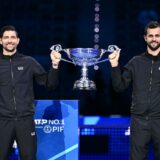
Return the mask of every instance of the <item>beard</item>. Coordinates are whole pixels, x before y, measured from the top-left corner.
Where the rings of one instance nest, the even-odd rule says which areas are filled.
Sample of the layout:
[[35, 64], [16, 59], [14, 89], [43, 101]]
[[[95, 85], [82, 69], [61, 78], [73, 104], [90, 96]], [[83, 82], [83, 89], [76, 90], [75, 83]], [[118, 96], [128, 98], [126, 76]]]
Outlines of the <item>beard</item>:
[[[160, 43], [157, 42], [157, 45], [153, 46], [152, 45], [153, 42], [149, 42], [151, 43], [147, 43], [148, 48], [149, 48], [153, 51], [155, 51], [160, 48]], [[154, 41], [154, 43], [155, 43], [155, 42]]]
[[3, 49], [8, 52], [14, 52], [15, 51], [17, 46], [15, 46], [11, 48], [7, 47], [8, 46], [3, 46]]
[[11, 49], [6, 48], [2, 48], [6, 51], [9, 52], [14, 52], [15, 50], [15, 48]]

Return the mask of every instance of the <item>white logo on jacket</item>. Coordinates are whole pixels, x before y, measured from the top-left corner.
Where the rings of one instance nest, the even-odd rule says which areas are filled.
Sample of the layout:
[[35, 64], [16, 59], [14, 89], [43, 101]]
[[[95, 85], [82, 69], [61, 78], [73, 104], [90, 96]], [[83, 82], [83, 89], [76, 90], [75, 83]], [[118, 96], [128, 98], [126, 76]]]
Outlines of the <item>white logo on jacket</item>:
[[35, 132], [31, 132], [31, 136], [35, 136]]
[[18, 68], [17, 68], [19, 71], [24, 70], [23, 66], [18, 66]]

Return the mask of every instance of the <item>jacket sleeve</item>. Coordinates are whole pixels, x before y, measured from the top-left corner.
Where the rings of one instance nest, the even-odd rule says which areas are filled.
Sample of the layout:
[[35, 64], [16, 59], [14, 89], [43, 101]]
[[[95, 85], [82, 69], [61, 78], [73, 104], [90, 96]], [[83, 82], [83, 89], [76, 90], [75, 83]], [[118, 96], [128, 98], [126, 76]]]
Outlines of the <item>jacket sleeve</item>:
[[59, 69], [55, 69], [51, 68], [48, 74], [47, 79], [47, 87], [49, 90], [54, 89], [58, 86], [59, 82], [58, 78], [59, 80]]
[[51, 68], [48, 73], [45, 70], [37, 61], [34, 61], [33, 68], [33, 75], [36, 82], [37, 83], [40, 85], [44, 85], [47, 89], [52, 90], [50, 89], [55, 89], [58, 85], [59, 73], [59, 69], [55, 69]]
[[121, 92], [125, 90], [129, 85], [131, 83], [132, 79], [131, 65], [129, 64], [127, 64], [124, 68], [122, 72], [121, 71], [119, 66], [115, 67], [111, 67], [111, 73], [112, 83], [113, 87], [116, 92]]

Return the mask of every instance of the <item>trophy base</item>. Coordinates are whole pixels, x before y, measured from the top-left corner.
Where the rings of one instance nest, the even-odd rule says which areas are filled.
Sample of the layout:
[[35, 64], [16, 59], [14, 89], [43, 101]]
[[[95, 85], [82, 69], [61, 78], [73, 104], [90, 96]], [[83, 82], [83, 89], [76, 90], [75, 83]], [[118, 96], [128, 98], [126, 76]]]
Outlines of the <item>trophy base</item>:
[[76, 90], [96, 90], [96, 86], [94, 82], [90, 80], [78, 80], [74, 83], [74, 87], [72, 87]]

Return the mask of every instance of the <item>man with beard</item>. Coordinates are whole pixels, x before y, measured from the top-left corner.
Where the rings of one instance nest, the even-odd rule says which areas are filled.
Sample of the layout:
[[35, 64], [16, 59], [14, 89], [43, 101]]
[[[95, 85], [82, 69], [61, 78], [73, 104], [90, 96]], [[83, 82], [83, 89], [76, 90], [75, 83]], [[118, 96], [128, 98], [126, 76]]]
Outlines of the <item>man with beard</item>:
[[130, 142], [130, 160], [147, 160], [148, 148], [151, 141], [153, 143], [154, 151], [156, 160], [160, 160], [160, 23], [154, 21], [150, 21], [145, 28], [144, 39], [147, 45], [147, 50], [143, 54], [133, 57], [124, 68], [123, 72], [121, 72], [118, 63], [120, 52], [120, 50], [114, 52], [109, 55], [109, 60], [111, 64], [111, 69], [112, 83], [115, 91], [122, 91], [128, 87], [131, 82], [133, 90], [132, 94], [131, 117], [131, 124], [130, 129], [131, 133]]
[[37, 149], [35, 128], [33, 116], [34, 116], [34, 104], [33, 81], [34, 81], [41, 85], [43, 85], [50, 89], [54, 89], [58, 83], [58, 68], [59, 62], [61, 57], [59, 53], [52, 51], [50, 55], [51, 61], [52, 66], [50, 70], [47, 74], [43, 68], [36, 60], [29, 56], [24, 55], [18, 52], [17, 47], [20, 41], [17, 31], [14, 26], [3, 26], [0, 31], [0, 43], [2, 46], [2, 53], [0, 53], [0, 160], [7, 160], [14, 141], [15, 139], [18, 146], [20, 158], [22, 160], [36, 160], [36, 149]]

